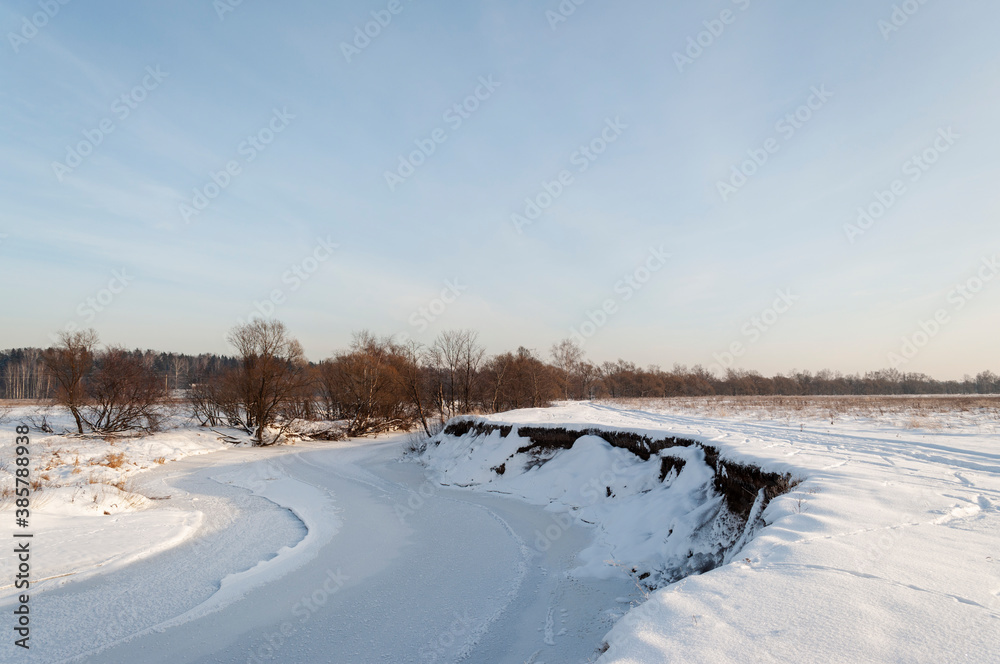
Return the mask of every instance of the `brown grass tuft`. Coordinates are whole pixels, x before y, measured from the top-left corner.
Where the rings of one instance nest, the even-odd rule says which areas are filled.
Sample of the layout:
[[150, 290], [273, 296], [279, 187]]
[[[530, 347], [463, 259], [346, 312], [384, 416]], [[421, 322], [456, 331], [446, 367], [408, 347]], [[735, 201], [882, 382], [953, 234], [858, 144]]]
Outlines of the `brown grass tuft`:
[[104, 463], [100, 464], [113, 469], [117, 469], [123, 466], [126, 460], [124, 453], [109, 453]]

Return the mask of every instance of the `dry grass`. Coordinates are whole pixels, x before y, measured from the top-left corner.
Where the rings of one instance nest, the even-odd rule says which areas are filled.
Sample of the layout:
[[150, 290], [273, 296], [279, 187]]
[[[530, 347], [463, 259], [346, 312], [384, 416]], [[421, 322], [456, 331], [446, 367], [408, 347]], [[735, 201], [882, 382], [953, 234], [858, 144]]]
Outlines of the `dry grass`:
[[120, 468], [125, 464], [126, 460], [124, 453], [109, 453], [104, 462], [98, 465], [105, 466], [109, 468], [116, 469]]
[[108, 485], [120, 490], [124, 495], [120, 499], [122, 504], [115, 503], [113, 506], [125, 508], [132, 510], [137, 510], [142, 508], [146, 500], [145, 496], [137, 491], [133, 478], [127, 477]]
[[161, 457], [158, 457], [153, 460], [155, 464], [160, 465], [165, 464], [166, 460], [164, 456], [159, 456]]
[[766, 420], [791, 420], [822, 419], [832, 423], [844, 419], [856, 420], [861, 419], [889, 421], [910, 429], [940, 429], [939, 417], [952, 417], [972, 425], [1000, 422], [1000, 396], [963, 395], [945, 396], [731, 396], [605, 399], [602, 403], [630, 409], [701, 415], [714, 418], [733, 418]]

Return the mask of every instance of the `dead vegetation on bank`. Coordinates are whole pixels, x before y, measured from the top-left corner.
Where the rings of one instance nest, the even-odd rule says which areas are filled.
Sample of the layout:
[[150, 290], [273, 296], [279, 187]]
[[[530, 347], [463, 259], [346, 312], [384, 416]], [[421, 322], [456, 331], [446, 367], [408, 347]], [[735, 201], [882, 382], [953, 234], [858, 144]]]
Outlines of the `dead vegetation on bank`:
[[[699, 447], [704, 451], [706, 464], [715, 472], [714, 486], [717, 492], [724, 497], [731, 512], [744, 521], [748, 519], [759, 492], [763, 490], [761, 510], [772, 499], [791, 490], [798, 483], [791, 475], [765, 471], [757, 467], [722, 458], [716, 447], [695, 440], [671, 436], [655, 439], [637, 432], [596, 427], [583, 430], [574, 430], [556, 426], [534, 426], [494, 424], [474, 418], [453, 420], [443, 431], [443, 435], [458, 437], [472, 433], [480, 437], [498, 431], [504, 439], [513, 431], [530, 442], [519, 448], [515, 454], [526, 454], [528, 467], [542, 466], [561, 450], [569, 450], [580, 437], [590, 435], [600, 437], [613, 447], [627, 450], [643, 461], [647, 461], [664, 450], [675, 447]], [[664, 481], [671, 470], [681, 471], [684, 461], [665, 455], [661, 460], [660, 482]], [[499, 475], [504, 475], [506, 463], [493, 470]]]
[[909, 429], [942, 429], [948, 422], [976, 426], [986, 424], [994, 426], [1000, 425], [1000, 395], [952, 395], [922, 396], [724, 396], [603, 399], [599, 403], [626, 409], [717, 418], [794, 421], [823, 420], [832, 422], [856, 420], [866, 420]]

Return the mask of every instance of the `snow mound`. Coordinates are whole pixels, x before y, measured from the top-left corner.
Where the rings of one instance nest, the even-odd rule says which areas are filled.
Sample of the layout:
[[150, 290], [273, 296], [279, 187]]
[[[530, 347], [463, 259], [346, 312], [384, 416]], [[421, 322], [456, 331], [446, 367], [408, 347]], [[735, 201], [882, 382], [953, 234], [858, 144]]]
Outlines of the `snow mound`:
[[719, 450], [698, 440], [647, 434], [651, 432], [598, 427], [529, 426], [474, 418], [457, 418], [429, 442], [421, 458], [441, 484], [512, 494], [565, 517], [536, 536], [535, 550], [544, 550], [573, 522], [595, 528], [594, 542], [580, 554], [580, 564], [571, 574], [605, 579], [627, 572], [651, 590], [689, 575], [712, 570], [740, 549], [759, 525], [766, 502], [791, 487], [790, 476], [770, 473], [720, 458]]
[[54, 487], [39, 493], [34, 501], [35, 511], [48, 514], [85, 516], [100, 515], [111, 515], [148, 509], [154, 502], [142, 495], [123, 490], [115, 486], [100, 483]]

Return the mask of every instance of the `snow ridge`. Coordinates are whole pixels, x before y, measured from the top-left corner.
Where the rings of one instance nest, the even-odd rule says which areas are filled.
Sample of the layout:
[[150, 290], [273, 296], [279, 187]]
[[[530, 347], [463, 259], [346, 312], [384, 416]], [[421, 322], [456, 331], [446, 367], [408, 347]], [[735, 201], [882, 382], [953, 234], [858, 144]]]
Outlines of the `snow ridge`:
[[[697, 440], [673, 438], [651, 438], [641, 431], [589, 426], [579, 430], [536, 424], [526, 426], [466, 417], [453, 419], [441, 434], [431, 440], [421, 457], [440, 482], [479, 490], [508, 492], [595, 529], [594, 542], [580, 554], [581, 565], [573, 571], [573, 575], [606, 578], [626, 572], [651, 591], [689, 575], [712, 570], [738, 551], [755, 531], [767, 501], [790, 485], [789, 477], [765, 473], [751, 466], [721, 460], [718, 450]], [[541, 550], [557, 533], [540, 533], [534, 547]], [[756, 489], [752, 504], [742, 496], [749, 485]]]

